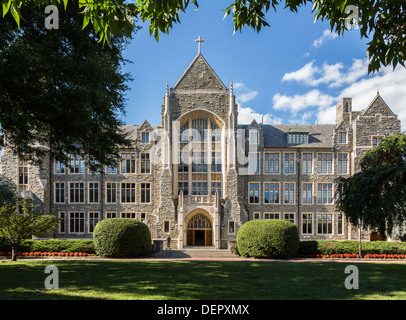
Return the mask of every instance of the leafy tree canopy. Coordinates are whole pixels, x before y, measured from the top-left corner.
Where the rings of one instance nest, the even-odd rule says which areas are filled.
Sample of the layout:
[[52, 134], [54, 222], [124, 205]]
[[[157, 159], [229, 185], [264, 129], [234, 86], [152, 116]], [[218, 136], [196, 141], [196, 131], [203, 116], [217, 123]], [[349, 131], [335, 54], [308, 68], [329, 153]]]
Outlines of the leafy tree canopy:
[[383, 140], [377, 147], [368, 151], [365, 155], [361, 162], [361, 171], [348, 178], [341, 177], [337, 179], [337, 200], [336, 205], [338, 210], [342, 211], [350, 222], [354, 225], [362, 225], [379, 231], [383, 237], [387, 234], [391, 235], [394, 228], [402, 226], [406, 220], [406, 134], [397, 134]]
[[16, 186], [8, 179], [2, 175], [0, 175], [0, 206], [4, 204], [5, 203], [10, 203], [12, 202], [15, 195]]
[[[112, 164], [117, 153], [117, 146], [129, 146], [132, 142], [122, 130], [123, 121], [119, 118], [124, 112], [125, 93], [128, 89], [127, 82], [132, 79], [122, 71], [123, 64], [127, 62], [122, 56], [122, 51], [126, 44], [126, 39], [114, 36], [110, 37], [110, 47], [103, 48], [97, 43], [94, 31], [89, 28], [82, 30], [83, 17], [77, 14], [77, 3], [71, 0], [66, 9], [59, 11], [60, 18], [59, 29], [48, 30], [44, 26], [44, 7], [23, 6], [19, 12], [25, 18], [18, 29], [11, 15], [6, 15], [0, 26], [0, 133], [4, 135], [4, 140], [8, 147], [20, 155], [26, 155], [32, 162], [39, 162], [46, 155], [69, 164], [67, 154], [78, 152], [78, 147], [99, 164]], [[3, 15], [8, 8], [13, 13], [15, 2], [11, 4], [3, 2]]]
[[388, 137], [385, 139], [374, 148], [367, 151], [360, 163], [361, 168], [362, 172], [369, 168], [375, 168], [382, 165], [403, 165], [406, 160], [406, 135], [402, 133], [398, 133], [398, 134]]
[[46, 235], [53, 231], [55, 231], [58, 224], [55, 215], [44, 215], [35, 208], [32, 202], [26, 199], [19, 199], [15, 198], [15, 203], [7, 203], [0, 207], [0, 238], [6, 238], [10, 243], [12, 247], [12, 260], [16, 261], [17, 249], [22, 240], [36, 236], [41, 236]]
[[[296, 13], [301, 6], [312, 5], [315, 20], [329, 21], [331, 29], [341, 35], [347, 30], [359, 26], [360, 37], [372, 39], [368, 44], [367, 54], [370, 59], [369, 72], [379, 70], [381, 66], [391, 65], [395, 68], [398, 63], [404, 66], [406, 54], [406, 21], [405, 2], [397, 0], [259, 0], [233, 0], [225, 10], [225, 16], [231, 15], [234, 23], [234, 31], [241, 30], [246, 26], [259, 32], [264, 27], [270, 26], [265, 15], [271, 8], [276, 11], [277, 7], [284, 7]], [[78, 9], [83, 15], [83, 28], [91, 23], [102, 41], [108, 41], [111, 35], [125, 34], [129, 36], [135, 27], [134, 19], [149, 23], [150, 34], [158, 40], [160, 32], [168, 34], [174, 23], [180, 23], [180, 14], [192, 5], [198, 10], [198, 0], [139, 0], [130, 2], [122, 0], [79, 0]], [[19, 25], [22, 15], [20, 11], [21, 7], [31, 3], [44, 5], [52, 3], [48, 0], [3, 0], [3, 16], [9, 12]], [[62, 3], [66, 6], [69, 0], [52, 0], [53, 3]]]

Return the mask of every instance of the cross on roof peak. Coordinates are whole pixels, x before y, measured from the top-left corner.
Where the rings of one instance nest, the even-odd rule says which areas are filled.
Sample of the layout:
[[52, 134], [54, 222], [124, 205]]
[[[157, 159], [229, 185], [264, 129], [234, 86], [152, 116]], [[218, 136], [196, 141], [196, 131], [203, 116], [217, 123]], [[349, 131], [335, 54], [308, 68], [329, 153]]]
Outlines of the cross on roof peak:
[[199, 36], [198, 39], [195, 40], [195, 42], [198, 42], [198, 53], [201, 53], [201, 43], [205, 41], [202, 39], [201, 40], [201, 36]]

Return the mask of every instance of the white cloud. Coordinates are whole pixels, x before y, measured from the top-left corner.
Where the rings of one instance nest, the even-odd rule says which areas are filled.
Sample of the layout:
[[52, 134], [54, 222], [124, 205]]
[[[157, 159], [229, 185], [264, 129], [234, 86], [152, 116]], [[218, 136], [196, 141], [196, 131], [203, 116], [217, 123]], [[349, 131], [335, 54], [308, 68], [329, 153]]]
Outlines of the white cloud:
[[233, 86], [234, 90], [234, 93], [236, 97], [237, 103], [245, 103], [254, 100], [258, 94], [258, 92], [254, 90], [248, 89], [243, 83], [239, 82], [238, 82]]
[[309, 112], [304, 112], [298, 115], [298, 117], [294, 117], [287, 120], [288, 123], [293, 124], [307, 124], [311, 122], [310, 120], [311, 118], [315, 113], [315, 111], [307, 111]]
[[242, 103], [245, 103], [249, 101], [254, 100], [258, 93], [257, 91], [252, 91], [247, 93], [238, 95], [237, 100], [238, 101]]
[[282, 79], [282, 82], [287, 81], [292, 81], [303, 82], [309, 85], [311, 84], [311, 79], [313, 79], [314, 75], [314, 74], [319, 72], [318, 68], [314, 67], [313, 66], [314, 62], [310, 62], [298, 70], [293, 72], [287, 73], [285, 73]]
[[361, 78], [368, 75], [368, 63], [369, 65], [368, 59], [355, 59], [354, 58], [353, 63], [346, 73], [343, 74], [343, 75], [345, 79], [345, 83], [351, 84], [352, 83], [360, 78]]
[[319, 109], [316, 115], [317, 123], [322, 124], [331, 124], [335, 123], [336, 114], [336, 110], [334, 105], [333, 107], [323, 108]]
[[395, 114], [397, 114], [402, 123], [402, 128], [406, 128], [406, 69], [400, 66], [395, 70], [390, 66], [383, 69], [380, 73], [373, 76], [354, 83], [343, 90], [339, 95], [343, 97], [352, 97], [353, 110], [359, 110], [367, 108], [367, 107], [376, 94], [378, 89], [381, 96]]
[[[385, 67], [380, 73], [367, 78], [365, 78], [355, 82], [348, 87], [344, 88], [339, 94], [336, 99], [338, 101], [343, 97], [351, 97], [352, 99], [353, 111], [361, 111], [362, 109], [366, 109], [375, 96], [378, 89], [381, 96], [395, 114], [397, 114], [402, 123], [402, 130], [404, 130], [406, 123], [406, 69], [402, 67], [397, 68], [393, 72], [392, 67]], [[335, 119], [335, 105], [333, 105], [328, 108], [321, 109], [317, 114], [317, 118], [320, 123], [332, 123], [331, 119]]]
[[240, 82], [237, 82], [233, 84], [233, 86], [234, 90], [238, 90], [238, 89], [246, 87], [244, 86], [246, 85]]
[[321, 37], [313, 41], [313, 47], [318, 48], [322, 46], [325, 41], [336, 39], [338, 36], [338, 34], [332, 32], [328, 29], [326, 29], [323, 33]]
[[273, 96], [273, 109], [278, 110], [289, 110], [295, 117], [298, 112], [304, 110], [310, 107], [319, 107], [324, 108], [330, 106], [334, 102], [334, 98], [328, 94], [324, 94], [318, 90], [315, 89], [310, 91], [305, 94], [297, 94], [293, 96], [281, 95], [278, 93]]
[[322, 84], [327, 84], [329, 87], [334, 88], [349, 84], [366, 75], [367, 71], [368, 61], [365, 59], [354, 59], [351, 66], [346, 70], [345, 66], [340, 62], [330, 65], [325, 62], [321, 68], [314, 66], [314, 60], [296, 71], [284, 74], [282, 81], [294, 81], [316, 87]]
[[319, 68], [314, 60], [296, 71], [284, 75], [282, 81], [296, 81], [310, 87], [318, 87], [303, 93], [291, 95], [278, 93], [273, 96], [272, 101], [273, 105], [272, 109], [278, 111], [284, 111], [289, 113], [289, 120], [282, 120], [282, 114], [268, 113], [259, 113], [250, 107], [246, 106], [246, 102], [254, 100], [258, 94], [257, 91], [249, 89], [241, 82], [234, 85], [239, 111], [238, 123], [249, 124], [255, 119], [258, 123], [270, 124], [291, 123], [305, 123], [316, 122], [322, 124], [335, 124], [336, 113], [335, 106], [343, 97], [351, 97], [353, 102], [353, 111], [360, 111], [368, 106], [375, 96], [378, 90], [388, 105], [401, 121], [403, 130], [406, 126], [406, 69], [400, 66], [395, 71], [390, 67], [383, 68], [378, 74], [367, 75], [368, 59], [354, 59], [351, 65], [344, 65], [341, 61], [330, 65], [325, 63]]
[[[395, 70], [390, 66], [382, 69], [378, 74], [372, 74], [368, 76], [368, 60], [355, 59], [350, 66], [346, 66], [339, 62], [333, 65], [324, 64], [321, 68], [316, 67], [314, 62], [309, 63], [300, 69], [290, 73], [286, 73], [281, 81], [296, 81], [304, 84], [308, 86], [318, 86], [322, 84], [326, 85], [326, 89], [313, 89], [302, 94], [296, 94], [291, 96], [278, 93], [273, 96], [273, 109], [288, 111], [294, 117], [287, 121], [292, 122], [298, 121], [302, 123], [314, 116], [319, 124], [335, 123], [335, 104], [344, 97], [351, 97], [353, 102], [353, 111], [360, 111], [368, 106], [375, 96], [378, 90], [388, 105], [401, 121], [403, 130], [406, 126], [406, 69], [400, 66]], [[341, 90], [337, 90], [340, 86]]]
[[280, 124], [282, 123], [282, 119], [275, 116], [271, 114], [262, 114], [257, 112], [251, 108], [247, 107], [243, 107], [239, 104], [238, 113], [238, 123], [244, 124], [248, 124], [251, 123], [254, 119], [258, 122], [256, 123], [273, 124]]
[[245, 84], [241, 82], [236, 82], [233, 86], [237, 104], [238, 104], [238, 123], [247, 124], [251, 123], [255, 119], [258, 123], [271, 124], [282, 123], [281, 119], [270, 114], [262, 114], [257, 112], [253, 109], [244, 105], [247, 103], [255, 99], [258, 94], [258, 92], [254, 90], [247, 88]]

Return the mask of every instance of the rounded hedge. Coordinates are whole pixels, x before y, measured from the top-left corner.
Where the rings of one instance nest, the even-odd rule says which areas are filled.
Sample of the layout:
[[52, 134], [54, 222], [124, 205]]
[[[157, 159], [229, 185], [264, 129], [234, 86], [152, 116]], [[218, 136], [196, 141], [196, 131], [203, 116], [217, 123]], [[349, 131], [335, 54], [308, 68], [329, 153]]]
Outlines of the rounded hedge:
[[290, 222], [282, 220], [272, 220], [255, 220], [247, 222], [240, 227], [237, 233], [237, 245], [238, 251], [241, 256], [260, 258], [288, 258], [297, 256], [300, 244], [300, 241], [297, 226]]
[[119, 258], [145, 256], [151, 255], [152, 242], [149, 228], [143, 223], [141, 221], [129, 218], [113, 218], [100, 221], [96, 225], [93, 234], [94, 245], [95, 251], [98, 256]]

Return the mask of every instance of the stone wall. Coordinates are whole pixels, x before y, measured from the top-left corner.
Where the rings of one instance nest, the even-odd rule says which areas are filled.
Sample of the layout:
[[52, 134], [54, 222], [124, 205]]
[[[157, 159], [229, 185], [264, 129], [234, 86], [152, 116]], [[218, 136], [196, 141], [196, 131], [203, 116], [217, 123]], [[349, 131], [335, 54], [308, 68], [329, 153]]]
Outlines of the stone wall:
[[[58, 238], [91, 238], [93, 234], [89, 230], [89, 213], [97, 212], [100, 219], [105, 219], [108, 213], [136, 213], [136, 218], [141, 219], [141, 213], [145, 213], [145, 222], [151, 230], [152, 239], [166, 240], [169, 235], [172, 239], [171, 247], [176, 248], [179, 235], [185, 235], [185, 221], [179, 222], [178, 216], [184, 219], [196, 209], [203, 210], [218, 225], [220, 237], [220, 247], [225, 248], [234, 243], [238, 229], [243, 223], [254, 219], [257, 213], [262, 220], [266, 213], [278, 213], [280, 219], [285, 219], [285, 214], [292, 214], [302, 240], [319, 239], [358, 239], [358, 231], [348, 224], [333, 204], [318, 203], [317, 188], [319, 183], [332, 184], [339, 175], [350, 176], [359, 170], [359, 161], [368, 149], [372, 149], [372, 136], [385, 137], [400, 132], [400, 122], [378, 94], [366, 110], [354, 111], [351, 98], [344, 98], [336, 105], [336, 123], [327, 130], [316, 132], [313, 141], [328, 141], [319, 145], [311, 144], [273, 147], [266, 144], [263, 130], [268, 125], [258, 124], [255, 120], [248, 126], [238, 126], [244, 129], [242, 146], [246, 148], [243, 152], [229, 134], [229, 128], [238, 136], [236, 123], [238, 106], [234, 102], [235, 98], [231, 89], [227, 89], [200, 53], [199, 53], [174, 87], [167, 90], [161, 110], [162, 126], [151, 126], [146, 120], [141, 126], [134, 126], [135, 145], [130, 149], [119, 151], [135, 153], [136, 159], [136, 173], [122, 173], [119, 165], [116, 173], [92, 173], [86, 168], [84, 173], [71, 174], [67, 166], [64, 174], [55, 173], [55, 163], [45, 159], [42, 167], [29, 165], [29, 189], [32, 193], [34, 201], [46, 212], [65, 213], [65, 232], [56, 234]], [[222, 129], [221, 151], [223, 159], [221, 175], [222, 179], [222, 198], [214, 203], [210, 194], [205, 203], [193, 202], [189, 196], [179, 200], [177, 163], [173, 163], [173, 156], [178, 152], [172, 139], [178, 139], [171, 130], [172, 122], [180, 119], [183, 123], [199, 117], [209, 119]], [[5, 148], [0, 165], [0, 171], [13, 182], [18, 183], [18, 158]], [[278, 152], [280, 162], [278, 174], [264, 174], [264, 152]], [[83, 203], [69, 203], [69, 183], [83, 182], [85, 186], [85, 199]], [[319, 174], [317, 157], [319, 153], [331, 153], [333, 157], [333, 172], [329, 174]], [[269, 204], [264, 201], [264, 184], [270, 182], [279, 183], [279, 203]], [[129, 203], [122, 202], [120, 184], [129, 182], [136, 183], [136, 201]], [[69, 213], [84, 212], [84, 232], [71, 232], [69, 226]], [[318, 233], [318, 214], [329, 214], [332, 218], [332, 232]], [[106, 203], [106, 185], [109, 181], [117, 183], [116, 203]], [[249, 174], [249, 152], [259, 152], [259, 173]], [[58, 181], [65, 183], [65, 203], [55, 203], [55, 185]], [[295, 169], [293, 173], [284, 173], [284, 156], [286, 152], [293, 153]], [[89, 203], [89, 185], [93, 182], [99, 182], [99, 202]], [[348, 154], [348, 173], [338, 173], [338, 153]], [[312, 203], [308, 204], [302, 202], [303, 183], [312, 183]], [[250, 182], [259, 184], [259, 203], [250, 203], [249, 186]], [[141, 183], [150, 183], [151, 203], [141, 203]], [[285, 203], [284, 183], [294, 183], [294, 203]], [[302, 162], [304, 152], [312, 154], [312, 173], [303, 173]], [[150, 153], [150, 173], [141, 173], [141, 153]], [[303, 213], [312, 214], [312, 233], [303, 233]], [[153, 138], [153, 129], [166, 129], [168, 134], [168, 141], [158, 141]], [[259, 135], [258, 143], [252, 145], [249, 138], [250, 130], [257, 131]], [[271, 142], [276, 134], [283, 134], [280, 139], [287, 139], [287, 134], [278, 129], [266, 138]], [[150, 132], [150, 142], [142, 143], [142, 132]], [[234, 149], [244, 157], [229, 161], [228, 157], [234, 157]], [[340, 133], [346, 133], [346, 142], [339, 141]], [[328, 132], [328, 139], [319, 139], [321, 134]], [[169, 223], [169, 232], [165, 232], [165, 221]], [[234, 230], [229, 230], [230, 222], [234, 222]], [[364, 230], [363, 237], [368, 238], [368, 230]], [[338, 233], [339, 223], [343, 232]], [[125, 130], [131, 130], [132, 126], [128, 126]]]
[[[46, 214], [49, 214], [52, 210], [50, 199], [50, 176], [51, 178], [50, 169], [50, 163], [48, 159], [44, 158], [40, 167], [39, 166], [28, 162], [28, 192], [18, 193], [22, 196], [26, 196], [33, 200], [34, 203], [38, 208], [40, 210]], [[18, 179], [19, 157], [6, 147], [3, 151], [0, 164], [0, 173], [16, 185], [16, 189], [19, 190]]]
[[[86, 167], [84, 173], [69, 173], [69, 168], [65, 168], [65, 173], [61, 174], [55, 173], [54, 164], [52, 170], [52, 180], [50, 193], [51, 207], [53, 212], [58, 215], [61, 211], [65, 213], [65, 232], [56, 234], [57, 238], [92, 238], [92, 232], [89, 232], [89, 212], [97, 212], [99, 215], [99, 220], [105, 219], [108, 214], [115, 213], [119, 215], [122, 213], [134, 213], [137, 219], [141, 220], [141, 214], [145, 214], [145, 222], [150, 229], [152, 238], [160, 237], [162, 233], [162, 226], [158, 222], [158, 208], [161, 203], [161, 179], [162, 165], [160, 162], [156, 163], [151, 159], [155, 144], [153, 140], [148, 143], [142, 143], [142, 132], [148, 132], [151, 134], [153, 130], [148, 123], [144, 123], [135, 133], [136, 145], [131, 149], [123, 149], [119, 152], [134, 153], [136, 169], [134, 173], [121, 173], [120, 159], [116, 173], [107, 173], [107, 169], [103, 172], [91, 173]], [[69, 184], [74, 182], [83, 182], [85, 186], [85, 199], [84, 203], [73, 203], [69, 202]], [[85, 217], [84, 224], [84, 228], [85, 232], [71, 232], [69, 225], [69, 214], [72, 212], [83, 212]], [[121, 183], [135, 183], [135, 202], [121, 202]], [[65, 182], [65, 199], [64, 203], [55, 203], [55, 182]], [[99, 199], [97, 203], [89, 203], [89, 183], [97, 182], [99, 186]], [[116, 194], [117, 203], [108, 203], [106, 199], [107, 195], [106, 186], [107, 183], [117, 183]], [[150, 173], [141, 173], [141, 153], [150, 153]], [[141, 203], [141, 183], [150, 183], [150, 203]], [[160, 157], [160, 149], [155, 156]]]
[[354, 173], [360, 169], [359, 164], [366, 151], [372, 148], [372, 138], [377, 137], [384, 138], [400, 132], [401, 128], [401, 123], [397, 116], [389, 108], [380, 96], [378, 94], [373, 101], [365, 111], [360, 113], [354, 121], [352, 122], [353, 136], [354, 167]]
[[[330, 183], [334, 185], [335, 179], [340, 176], [348, 177], [359, 170], [359, 162], [367, 150], [372, 149], [372, 136], [387, 137], [400, 131], [400, 122], [378, 96], [365, 112], [353, 112], [351, 98], [345, 98], [337, 104], [337, 124], [334, 130], [331, 145], [321, 148], [312, 148], [310, 144], [302, 146], [298, 145], [287, 148], [274, 148], [264, 147], [261, 136], [257, 146], [250, 146], [248, 141], [249, 129], [257, 129], [261, 133], [260, 126], [254, 121], [246, 130], [246, 136], [245, 155], [247, 160], [247, 164], [240, 164], [238, 170], [242, 174], [238, 175], [238, 192], [241, 204], [248, 212], [249, 221], [254, 219], [256, 213], [263, 219], [265, 213], [277, 213], [282, 220], [285, 213], [293, 213], [302, 240], [319, 239], [359, 239], [358, 230], [347, 223], [341, 214], [336, 210], [334, 202], [330, 204], [319, 204], [317, 197], [318, 183]], [[264, 174], [264, 152], [277, 152], [280, 156], [279, 174]], [[317, 157], [319, 152], [324, 153], [333, 153], [333, 172], [329, 174], [319, 174]], [[269, 204], [264, 202], [264, 185], [268, 182], [279, 183], [279, 204]], [[332, 214], [333, 233], [318, 234], [318, 214]], [[284, 173], [284, 152], [293, 152], [295, 156], [295, 170], [293, 174]], [[249, 152], [259, 152], [259, 174], [249, 174]], [[259, 183], [260, 189], [260, 203], [249, 203], [249, 183]], [[304, 152], [312, 154], [313, 162], [312, 174], [304, 174], [302, 170], [302, 156]], [[295, 196], [294, 203], [289, 204], [285, 203], [284, 194], [284, 183], [294, 183]], [[303, 234], [302, 213], [312, 213], [313, 230], [312, 234]], [[307, 204], [302, 202], [303, 183], [312, 183], [313, 203]], [[338, 153], [346, 154], [348, 158], [348, 173], [338, 173]], [[339, 133], [346, 133], [346, 143], [339, 143]], [[363, 230], [362, 237], [368, 240], [368, 230]], [[338, 223], [342, 224], [342, 232], [338, 233]]]

